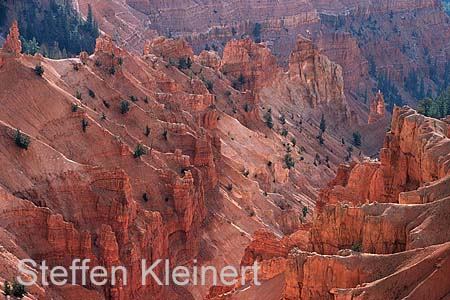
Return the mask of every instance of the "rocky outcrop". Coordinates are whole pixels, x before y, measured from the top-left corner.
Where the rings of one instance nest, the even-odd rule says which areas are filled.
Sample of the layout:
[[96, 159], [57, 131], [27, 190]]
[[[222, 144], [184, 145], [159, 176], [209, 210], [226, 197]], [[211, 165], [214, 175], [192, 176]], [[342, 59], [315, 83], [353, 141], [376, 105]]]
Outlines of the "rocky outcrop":
[[[332, 62], [325, 56], [320, 54], [318, 50], [311, 40], [300, 37], [289, 58], [289, 78], [294, 81], [298, 78], [305, 86], [310, 106], [314, 108], [318, 106], [334, 106], [333, 109], [341, 111], [346, 109], [346, 105], [344, 93], [344, 83], [342, 73], [342, 68], [338, 65]], [[346, 116], [340, 116], [341, 119]], [[332, 120], [340, 119], [338, 118]]]
[[11, 26], [8, 34], [4, 43], [2, 47], [2, 51], [1, 52], [2, 56], [8, 56], [17, 57], [21, 54], [22, 48], [21, 42], [19, 37], [19, 33], [18, 22], [14, 21]]
[[267, 46], [268, 45], [254, 43], [250, 38], [247, 38], [239, 41], [235, 40], [230, 41], [225, 47], [222, 60], [221, 71], [232, 76], [236, 88], [241, 89], [247, 89], [256, 91], [269, 82], [276, 76], [280, 74], [275, 57], [271, 53]]
[[385, 118], [386, 114], [386, 110], [385, 103], [383, 95], [379, 90], [375, 97], [370, 104], [370, 112], [369, 116], [368, 123], [369, 124], [375, 123], [381, 119]]
[[0, 51], [0, 67], [2, 67], [5, 62], [6, 58], [16, 58], [20, 56], [22, 49], [21, 41], [19, 37], [19, 32], [18, 25], [17, 21], [14, 21], [11, 26], [9, 30], [9, 34], [8, 34], [4, 43]]
[[[449, 213], [450, 190], [447, 185], [450, 179], [449, 156], [449, 139], [446, 134], [446, 123], [435, 119], [424, 117], [408, 107], [397, 107], [394, 111], [391, 130], [386, 136], [385, 147], [382, 151], [381, 162], [369, 161], [340, 167], [335, 178], [322, 190], [309, 235], [300, 243], [291, 243], [293, 235], [288, 239], [279, 240], [263, 232], [257, 234], [245, 253], [243, 262], [251, 263], [255, 258], [263, 264], [273, 264], [278, 260], [285, 263], [278, 268], [283, 270], [284, 286], [280, 299], [389, 299], [395, 297], [419, 299], [428, 291], [432, 299], [439, 299], [450, 292], [450, 286], [438, 284], [436, 280], [450, 273], [449, 235], [445, 229], [450, 224]], [[244, 293], [238, 290], [231, 292], [232, 299], [240, 299]], [[273, 277], [268, 276], [263, 284], [269, 286]], [[399, 203], [379, 203], [379, 199]], [[408, 184], [409, 179], [415, 179], [415, 185]], [[254, 295], [261, 296], [255, 287]], [[275, 276], [277, 272], [266, 272]], [[397, 179], [392, 174], [401, 175]], [[395, 163], [402, 160], [401, 165]], [[383, 184], [389, 183], [389, 188]]]
[[194, 54], [190, 47], [183, 38], [176, 39], [172, 39], [161, 36], [146, 42], [143, 53], [144, 55], [153, 54], [164, 58], [168, 60], [171, 59], [175, 59], [177, 60], [181, 58], [192, 59]]
[[425, 117], [406, 107], [397, 107], [394, 111], [391, 131], [386, 136], [384, 147], [380, 150], [380, 162], [369, 161], [355, 166], [346, 175], [340, 174], [346, 178], [337, 182], [335, 186], [330, 186], [325, 189], [319, 202], [334, 203], [340, 200], [352, 203], [379, 202], [399, 202], [399, 195], [403, 192], [413, 191], [426, 184], [446, 177], [450, 171], [450, 163], [447, 154], [450, 150], [450, 144], [447, 134], [447, 124], [438, 120]]

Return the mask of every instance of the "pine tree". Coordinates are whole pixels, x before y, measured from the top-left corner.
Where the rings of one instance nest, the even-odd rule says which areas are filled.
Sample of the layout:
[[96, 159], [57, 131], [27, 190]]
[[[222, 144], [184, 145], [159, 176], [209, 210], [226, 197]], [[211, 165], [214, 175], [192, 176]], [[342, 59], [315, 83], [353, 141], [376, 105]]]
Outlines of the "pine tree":
[[324, 114], [322, 114], [320, 123], [320, 127], [319, 125], [321, 133], [324, 133], [326, 130], [326, 122], [324, 116]]
[[5, 281], [4, 286], [4, 290], [3, 295], [7, 298], [12, 295], [11, 286], [9, 282], [7, 281]]

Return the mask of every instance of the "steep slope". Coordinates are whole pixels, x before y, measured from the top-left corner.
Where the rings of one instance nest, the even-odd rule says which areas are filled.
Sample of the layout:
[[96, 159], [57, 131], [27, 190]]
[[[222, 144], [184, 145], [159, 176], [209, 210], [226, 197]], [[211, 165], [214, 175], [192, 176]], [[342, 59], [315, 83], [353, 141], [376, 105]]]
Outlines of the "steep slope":
[[[92, 293], [105, 299], [202, 299], [209, 288], [192, 286], [185, 288], [160, 287], [154, 282], [146, 286], [140, 286], [140, 259], [154, 260], [169, 258], [173, 265], [190, 265], [195, 257], [200, 264], [239, 265], [242, 252], [255, 231], [265, 228], [278, 236], [294, 232], [311, 219], [314, 202], [324, 179], [333, 177], [338, 164], [348, 155], [338, 128], [349, 123], [340, 68], [313, 49], [309, 41], [300, 40], [292, 59], [292, 70], [285, 72], [274, 64], [274, 74], [264, 74], [261, 58], [276, 61], [269, 50], [248, 40], [229, 43], [230, 53], [221, 58], [213, 52], [203, 52], [197, 57], [183, 40], [159, 38], [146, 45], [143, 56], [138, 56], [116, 46], [109, 36], [98, 38], [94, 55], [82, 52], [78, 58], [59, 60], [21, 54], [18, 27], [14, 22], [0, 55], [0, 83], [2, 148], [0, 159], [5, 171], [0, 173], [2, 189], [2, 209], [8, 217], [1, 220], [2, 236], [1, 244], [7, 251], [5, 260], [11, 259], [0, 272], [1, 279], [10, 281], [17, 272], [13, 262], [26, 256], [40, 261], [48, 257], [48, 264], [67, 266], [74, 257], [90, 258], [93, 263], [108, 267], [126, 265], [132, 274], [131, 281], [126, 285], [113, 286], [109, 283], [103, 288], [74, 286], [70, 288], [36, 286], [31, 289], [32, 297], [53, 297], [57, 299], [79, 299], [81, 295]], [[247, 62], [250, 67], [243, 86], [236, 86], [236, 73], [222, 71], [239, 61], [237, 53], [256, 51], [262, 56], [251, 55]], [[281, 89], [279, 100], [273, 104], [272, 129], [267, 126], [268, 99], [266, 93]], [[31, 138], [27, 150], [16, 146], [17, 129]], [[321, 115], [320, 110], [324, 110], [328, 126], [321, 135], [323, 146], [317, 137]], [[290, 96], [284, 95], [282, 83], [299, 89]], [[34, 219], [29, 228], [13, 216]], [[300, 116], [290, 114], [298, 105], [304, 108]], [[268, 77], [274, 78], [259, 86], [253, 83]], [[303, 216], [304, 206], [310, 210]]]
[[[323, 54], [342, 66], [347, 97], [362, 122], [366, 122], [369, 110], [368, 102], [380, 88], [385, 95], [387, 106], [391, 112], [394, 104], [400, 105], [404, 102], [413, 105], [428, 94], [435, 95], [449, 84], [448, 57], [444, 50], [448, 48], [449, 20], [440, 0], [408, 1], [326, 1], [316, 0], [294, 1], [179, 1], [175, 2], [153, 1], [116, 0], [109, 2], [99, 1], [92, 3], [101, 27], [124, 44], [139, 51], [151, 28], [163, 36], [184, 36], [197, 53], [206, 48], [216, 49], [221, 53], [227, 42], [234, 38], [250, 37], [256, 41], [267, 41], [274, 54], [285, 67], [288, 63], [290, 54], [296, 43], [299, 34], [313, 40]], [[88, 1], [77, 0], [78, 6], [86, 14]]]
[[[364, 163], [341, 168], [337, 176], [321, 194], [321, 201], [316, 209], [312, 226], [280, 240], [268, 233], [262, 232], [255, 234], [254, 240], [247, 248], [241, 264], [249, 265], [258, 259], [262, 267], [263, 286], [237, 287], [228, 293], [230, 299], [242, 299], [243, 294], [252, 297], [261, 297], [265, 285], [270, 286], [276, 281], [284, 281], [284, 290], [269, 299], [445, 299], [450, 293], [450, 285], [444, 279], [450, 275], [449, 236], [446, 229], [450, 223], [449, 212], [450, 192], [448, 182], [450, 178], [448, 124], [438, 120], [424, 117], [408, 107], [397, 107], [394, 111], [392, 131], [388, 133], [379, 169]], [[416, 185], [405, 185], [400, 176], [393, 176], [401, 180], [388, 180], [390, 168], [407, 173], [406, 178], [420, 177]], [[363, 192], [375, 190], [386, 191], [388, 187], [391, 192], [387, 198], [385, 194], [372, 195], [370, 199]], [[397, 168], [394, 164], [404, 154], [408, 163]], [[383, 173], [373, 180], [371, 169]], [[220, 294], [211, 291], [212, 299], [221, 299]], [[397, 203], [377, 203], [377, 199]], [[354, 186], [360, 186], [359, 193], [355, 193]], [[386, 162], [383, 157], [396, 158]], [[342, 192], [334, 193], [339, 186]], [[417, 169], [417, 162], [423, 167]]]

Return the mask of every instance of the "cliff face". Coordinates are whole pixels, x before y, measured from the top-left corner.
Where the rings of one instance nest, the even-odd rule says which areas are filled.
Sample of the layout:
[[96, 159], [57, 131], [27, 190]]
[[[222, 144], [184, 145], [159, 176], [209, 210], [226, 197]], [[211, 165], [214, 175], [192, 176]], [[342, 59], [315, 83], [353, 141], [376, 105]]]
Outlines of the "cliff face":
[[[440, 299], [450, 292], [449, 284], [439, 284], [437, 280], [450, 274], [449, 236], [445, 229], [448, 225], [450, 191], [448, 183], [450, 179], [449, 157], [450, 149], [446, 123], [420, 115], [408, 107], [397, 107], [394, 111], [391, 130], [386, 136], [385, 147], [382, 151], [381, 163], [369, 162], [340, 167], [336, 177], [321, 193], [322, 202], [316, 208], [311, 228], [305, 228], [289, 237], [278, 240], [266, 233], [259, 232], [245, 252], [243, 263], [248, 264], [257, 259], [263, 267], [264, 286], [270, 286], [281, 275], [284, 281], [283, 291], [269, 299], [390, 299], [395, 297], [413, 299], [422, 299], [426, 293], [430, 299]], [[232, 292], [231, 299], [241, 299], [244, 293], [260, 297], [264, 295], [261, 288], [252, 287], [243, 291], [238, 288]], [[383, 191], [384, 194], [372, 194], [373, 189]], [[277, 273], [266, 267], [277, 265]], [[396, 203], [377, 203], [381, 200]], [[404, 165], [395, 165], [399, 160]], [[408, 184], [409, 180], [414, 180], [414, 184]], [[336, 187], [342, 187], [338, 193]]]
[[[443, 49], [448, 48], [449, 27], [448, 17], [445, 13], [440, 0], [406, 1], [329, 1], [310, 0], [300, 1], [285, 0], [276, 2], [270, 1], [217, 1], [213, 3], [206, 1], [180, 1], [173, 3], [154, 1], [115, 0], [106, 2], [91, 3], [102, 29], [115, 37], [120, 44], [140, 52], [146, 39], [155, 36], [157, 31], [160, 35], [184, 37], [198, 54], [204, 49], [216, 49], [221, 53], [229, 40], [250, 37], [255, 41], [267, 42], [272, 52], [279, 60], [281, 65], [287, 66], [290, 55], [297, 42], [299, 34], [311, 39], [321, 52], [331, 60], [342, 66], [345, 85], [345, 93], [360, 121], [366, 122], [369, 112], [369, 102], [376, 92], [380, 75], [389, 80], [398, 91], [404, 103], [415, 105], [430, 90], [433, 95], [444, 88], [449, 74], [445, 67], [448, 61], [448, 56]], [[391, 112], [395, 101], [400, 106], [400, 97], [387, 95], [388, 90], [383, 90], [386, 96], [386, 104]], [[417, 74], [417, 82], [405, 88], [404, 80], [413, 74]], [[80, 0], [76, 2], [82, 12], [86, 14], [88, 1]], [[118, 18], [112, 11], [117, 11], [123, 18]], [[421, 90], [422, 79], [424, 88]]]
[[[78, 299], [83, 296], [118, 300], [205, 297], [209, 287], [191, 287], [184, 289], [161, 288], [154, 283], [140, 287], [140, 260], [169, 259], [174, 265], [187, 264], [197, 257], [201, 264], [220, 266], [241, 264], [240, 254], [256, 231], [269, 228], [278, 235], [295, 232], [311, 219], [314, 199], [324, 178], [332, 178], [337, 167], [346, 154], [337, 131], [329, 129], [324, 135], [325, 145], [319, 148], [316, 140], [322, 107], [346, 111], [341, 75], [337, 66], [318, 53], [309, 42], [300, 41], [292, 60], [292, 71], [285, 72], [276, 65], [275, 58], [265, 46], [246, 40], [230, 43], [222, 59], [213, 51], [196, 56], [183, 39], [158, 38], [147, 43], [141, 57], [116, 46], [111, 36], [98, 38], [94, 54], [81, 53], [77, 58], [58, 60], [21, 54], [17, 27], [15, 23], [0, 55], [0, 97], [3, 108], [0, 112], [0, 162], [6, 171], [0, 172], [2, 212], [0, 243], [6, 250], [0, 259], [0, 280], [10, 280], [17, 272], [16, 261], [25, 256], [39, 261], [46, 259], [50, 266], [68, 266], [74, 258], [90, 258], [92, 263], [108, 267], [123, 265], [129, 269], [128, 284], [101, 288], [74, 286], [67, 290], [37, 285], [29, 289], [33, 296]], [[265, 266], [267, 278], [280, 273], [287, 260], [283, 258]], [[18, 129], [31, 140], [26, 151], [14, 142]], [[269, 112], [267, 94], [275, 89], [282, 94]], [[304, 235], [284, 241], [288, 245], [303, 245]], [[293, 114], [295, 104], [307, 108], [301, 116]], [[39, 76], [33, 69], [40, 64], [45, 72]], [[267, 112], [273, 114], [272, 129], [268, 125]], [[261, 250], [249, 251], [249, 261]], [[304, 216], [302, 212], [304, 207], [312, 209]], [[245, 81], [236, 83], [242, 73]], [[295, 86], [299, 91], [288, 94]]]

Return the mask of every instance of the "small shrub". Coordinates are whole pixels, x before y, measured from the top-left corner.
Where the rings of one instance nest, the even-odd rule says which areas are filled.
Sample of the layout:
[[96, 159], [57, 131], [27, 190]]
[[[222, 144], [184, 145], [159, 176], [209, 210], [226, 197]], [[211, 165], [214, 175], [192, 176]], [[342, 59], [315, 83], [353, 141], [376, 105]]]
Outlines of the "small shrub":
[[357, 146], [355, 147], [360, 147], [362, 144], [362, 137], [360, 133], [358, 132], [354, 132], [352, 136], [353, 141], [353, 145]]
[[95, 92], [92, 90], [88, 88], [88, 93], [91, 98], [95, 98], [96, 96]]
[[319, 164], [320, 165], [322, 163], [320, 155], [317, 153], [316, 154], [314, 159], [314, 163], [315, 165]]
[[150, 135], [151, 131], [148, 125], [147, 125], [145, 129], [144, 135], [147, 137]]
[[109, 109], [110, 107], [110, 103], [108, 101], [104, 100], [103, 101], [103, 105], [107, 108]]
[[123, 65], [123, 58], [122, 57], [118, 57], [118, 63], [119, 65]]
[[79, 67], [78, 64], [74, 63], [73, 66], [73, 70], [75, 71], [79, 71]]
[[282, 125], [286, 124], [286, 120], [284, 114], [281, 114], [279, 117], [279, 121]]
[[147, 96], [145, 96], [144, 99], [143, 98], [144, 103], [148, 104], [149, 102], [149, 100]]
[[293, 137], [291, 140], [292, 146], [295, 147], [297, 142], [295, 138]]
[[233, 187], [234, 186], [230, 183], [231, 184], [228, 184], [226, 188], [227, 188], [228, 191], [232, 191]]
[[88, 121], [87, 120], [83, 118], [82, 121], [82, 130], [85, 134], [86, 133], [88, 125]]
[[226, 90], [225, 93], [226, 96], [229, 97], [230, 97], [232, 93], [228, 90]]
[[163, 131], [162, 135], [164, 140], [167, 141], [168, 139], [168, 132], [166, 128], [164, 128]]
[[250, 107], [248, 103], [247, 102], [244, 106], [244, 110], [245, 112], [249, 112], [250, 111]]
[[25, 286], [15, 281], [14, 281], [12, 285], [12, 296], [18, 299], [22, 299], [26, 294], [28, 294], [27, 290], [26, 290]]
[[15, 135], [15, 142], [17, 146], [23, 149], [27, 150], [30, 143], [30, 137], [22, 133], [21, 132], [18, 128]]
[[82, 100], [82, 95], [80, 91], [76, 91], [76, 97], [78, 100]]
[[142, 144], [137, 144], [137, 145], [133, 154], [133, 157], [136, 158], [137, 158], [147, 153], [145, 149]]
[[104, 120], [108, 119], [107, 118], [106, 114], [103, 112], [102, 113], [101, 119]]
[[271, 162], [273, 161], [268, 161], [267, 164], [268, 167], [271, 167], [273, 163]]
[[143, 197], [144, 202], [148, 202], [149, 201], [147, 193], [145, 193], [144, 192]]
[[110, 75], [114, 75], [116, 71], [114, 66], [111, 66], [108, 71]]
[[138, 98], [136, 96], [132, 95], [130, 96], [129, 97], [132, 102], [137, 102], [138, 100]]
[[324, 133], [326, 130], [326, 122], [324, 116], [324, 114], [322, 114], [319, 128], [320, 128], [321, 133]]
[[356, 243], [355, 241], [351, 247], [351, 250], [357, 252], [361, 252], [363, 251], [363, 247], [361, 241], [356, 241]]
[[180, 70], [185, 69], [190, 69], [192, 64], [192, 62], [191, 58], [182, 57], [184, 58], [180, 58], [178, 62], [178, 67]]
[[125, 114], [129, 112], [130, 108], [130, 104], [129, 101], [125, 100], [122, 100], [120, 103], [120, 110], [121, 114]]
[[272, 117], [271, 112], [269, 109], [264, 115], [264, 119], [266, 124], [268, 128], [272, 129], [273, 127], [274, 126]]
[[97, 68], [98, 67], [102, 66], [102, 65], [101, 61], [97, 60], [96, 60], [94, 64]]
[[44, 73], [44, 69], [40, 63], [36, 65], [34, 69], [35, 74], [39, 76], [42, 76]]
[[214, 85], [212, 81], [205, 79], [203, 81], [206, 87], [210, 93], [212, 93], [214, 88]]
[[250, 171], [246, 169], [244, 170], [243, 170], [242, 174], [246, 177], [248, 177], [250, 173]]
[[324, 139], [322, 135], [318, 135], [320, 136], [317, 136], [317, 140], [318, 140], [320, 145], [324, 145]]
[[283, 128], [281, 134], [284, 138], [285, 137], [288, 135], [288, 130], [285, 128]]
[[291, 155], [289, 153], [287, 154], [286, 154], [284, 158], [285, 162], [286, 165], [288, 169], [290, 169], [294, 167], [295, 166], [295, 162]]
[[302, 211], [302, 212], [304, 219], [307, 215], [308, 211], [308, 207], [307, 206], [303, 206]]
[[10, 297], [12, 294], [11, 286], [9, 282], [7, 281], [5, 281], [4, 284], [4, 289], [3, 294], [6, 298], [7, 300], [9, 295]]
[[71, 111], [73, 112], [77, 112], [79, 107], [78, 104], [74, 103], [72, 103], [71, 106]]

